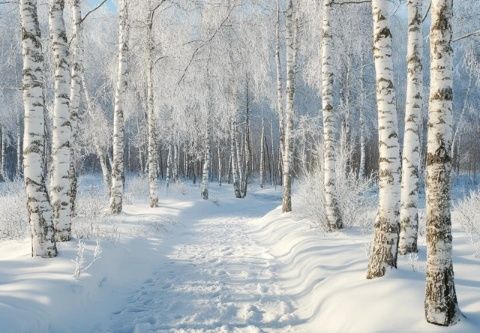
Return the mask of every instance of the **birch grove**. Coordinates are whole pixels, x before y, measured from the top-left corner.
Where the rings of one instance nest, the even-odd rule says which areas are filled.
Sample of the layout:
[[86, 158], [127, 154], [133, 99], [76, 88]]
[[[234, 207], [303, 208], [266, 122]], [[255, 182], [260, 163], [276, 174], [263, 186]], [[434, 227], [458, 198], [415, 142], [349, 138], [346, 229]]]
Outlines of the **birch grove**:
[[[292, 255], [291, 265], [315, 261], [315, 269], [300, 268], [298, 278], [326, 282], [301, 296], [323, 301], [320, 290], [333, 281], [353, 295], [344, 305], [362, 303], [361, 313], [390, 311], [392, 299], [405, 304], [406, 311], [392, 314], [395, 318], [410, 315], [409, 309], [424, 309], [420, 321], [467, 331], [475, 325], [476, 281], [473, 273], [480, 247], [480, 190], [479, 185], [480, 88], [480, 2], [476, 0], [319, 0], [230, 0], [226, 1], [200, 0], [91, 1], [83, 0], [0, 0], [0, 243], [12, 239], [20, 247], [24, 238], [30, 236], [32, 257], [56, 258], [57, 248], [76, 264], [74, 276], [78, 279], [92, 242], [144, 238], [152, 239], [163, 230], [163, 222], [178, 218], [189, 226], [189, 235], [197, 235], [207, 225], [200, 214], [219, 214], [214, 228], [233, 217], [238, 224], [226, 224], [217, 230], [249, 235], [250, 223], [243, 223], [243, 213], [266, 238], [265, 251], [285, 245], [285, 254]], [[282, 309], [292, 323], [307, 323], [299, 300], [299, 309]], [[359, 267], [366, 270], [366, 276], [331, 279]], [[125, 227], [125, 223], [134, 223], [137, 215], [145, 234]], [[385, 286], [402, 292], [378, 299]], [[183, 237], [172, 237], [172, 246], [191, 240]], [[420, 328], [418, 321], [395, 330]], [[459, 305], [470, 315], [464, 321]], [[304, 240], [296, 239], [307, 226]], [[363, 294], [377, 299], [371, 304]], [[324, 249], [335, 258], [331, 263]], [[332, 291], [332, 300], [341, 297]]]

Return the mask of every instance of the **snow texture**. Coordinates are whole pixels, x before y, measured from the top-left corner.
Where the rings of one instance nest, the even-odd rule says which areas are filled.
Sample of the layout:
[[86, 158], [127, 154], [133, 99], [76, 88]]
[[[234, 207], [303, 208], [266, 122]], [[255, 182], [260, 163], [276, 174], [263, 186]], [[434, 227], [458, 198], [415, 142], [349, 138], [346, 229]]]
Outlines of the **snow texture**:
[[[423, 316], [423, 302], [425, 278], [425, 241], [419, 236], [419, 256], [399, 257], [399, 268], [384, 279], [365, 280], [366, 250], [371, 239], [354, 227], [341, 232], [321, 233], [309, 222], [292, 213], [281, 214], [281, 193], [270, 188], [261, 189], [253, 188], [249, 196], [241, 200], [233, 198], [230, 188], [210, 184], [210, 201], [203, 200], [198, 194], [198, 189], [185, 186], [178, 192], [171, 185], [167, 194], [162, 191], [158, 208], [148, 208], [147, 200], [132, 204], [125, 200], [124, 212], [120, 215], [105, 217], [100, 224], [115, 223], [118, 236], [113, 240], [100, 239], [101, 254], [95, 240], [84, 240], [84, 268], [92, 262], [95, 252], [98, 257], [89, 268], [80, 272], [78, 279], [73, 276], [79, 253], [76, 242], [59, 244], [59, 257], [51, 260], [31, 259], [27, 241], [5, 241], [0, 243], [0, 324], [3, 332], [303, 332], [446, 332], [442, 328], [427, 324]], [[477, 269], [480, 259], [474, 257], [469, 237], [454, 224], [454, 255], [457, 289], [460, 306], [467, 317], [447, 332], [478, 332], [480, 328], [480, 278]], [[145, 184], [143, 191], [146, 199], [149, 190]], [[424, 236], [424, 225], [420, 224], [420, 232]]]

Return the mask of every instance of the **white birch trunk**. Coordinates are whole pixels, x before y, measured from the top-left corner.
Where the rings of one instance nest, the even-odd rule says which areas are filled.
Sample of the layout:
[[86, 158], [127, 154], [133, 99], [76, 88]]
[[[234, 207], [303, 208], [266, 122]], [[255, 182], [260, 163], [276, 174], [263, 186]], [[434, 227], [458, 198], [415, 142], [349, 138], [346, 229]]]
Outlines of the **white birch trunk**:
[[453, 0], [432, 0], [431, 11], [430, 50], [431, 57], [430, 70], [431, 83], [430, 92], [427, 155], [426, 207], [427, 221], [427, 260], [425, 306], [426, 320], [430, 323], [443, 326], [448, 326], [457, 322], [460, 317], [455, 288], [452, 258], [452, 244], [450, 198], [451, 148], [452, 138], [453, 77], [452, 21], [453, 13]]
[[70, 164], [69, 170], [70, 188], [70, 194], [69, 192], [71, 215], [75, 216], [75, 207], [77, 192], [77, 173], [76, 169], [77, 155], [78, 148], [76, 142], [78, 142], [78, 132], [81, 94], [83, 63], [83, 39], [81, 21], [81, 9], [80, 0], [71, 0], [72, 20], [73, 24], [71, 45], [72, 55], [71, 81], [70, 86], [70, 117], [72, 133]]
[[388, 0], [372, 0], [374, 30], [374, 51], [376, 78], [376, 92], [378, 116], [379, 154], [379, 197], [378, 210], [375, 225], [375, 233], [369, 263], [367, 278], [370, 279], [384, 276], [387, 268], [396, 268], [399, 228], [400, 176], [400, 160], [398, 136], [396, 102], [395, 96], [392, 55], [392, 38], [389, 21]]
[[366, 175], [366, 154], [365, 119], [365, 108], [364, 75], [364, 66], [362, 61], [361, 73], [360, 88], [360, 110], [359, 119], [360, 125], [359, 123], [360, 129], [359, 128], [360, 136], [360, 149], [359, 168], [358, 177], [361, 179], [365, 179]]
[[218, 182], [219, 186], [222, 186], [223, 165], [222, 157], [222, 153], [220, 145], [220, 143], [219, 141], [217, 148], [218, 167]]
[[407, 88], [406, 105], [402, 171], [401, 184], [400, 232], [399, 245], [399, 254], [417, 253], [418, 211], [419, 171], [420, 156], [419, 153], [419, 129], [421, 117], [423, 88], [422, 57], [423, 52], [422, 31], [422, 0], [409, 0], [407, 4], [409, 25], [408, 32], [407, 69]]
[[166, 171], [166, 188], [168, 189], [170, 184], [172, 167], [172, 145], [170, 144], [168, 148], [167, 158]]
[[294, 34], [295, 27], [294, 18], [293, 1], [289, 0], [286, 15], [286, 29], [287, 63], [286, 109], [285, 112], [285, 148], [283, 154], [283, 189], [282, 212], [288, 212], [292, 211], [291, 194], [293, 159], [293, 146], [294, 142], [293, 137], [294, 100], [295, 88], [295, 68], [296, 48]]
[[149, 201], [150, 207], [158, 207], [158, 199], [157, 170], [157, 163], [158, 159], [156, 141], [156, 121], [154, 105], [154, 91], [153, 74], [154, 64], [153, 53], [155, 47], [153, 37], [153, 18], [154, 12], [151, 7], [151, 1], [149, 0], [148, 5], [147, 36], [147, 43], [146, 47], [147, 59], [147, 105], [148, 127], [148, 168], [149, 190]]
[[16, 178], [19, 178], [17, 179], [23, 178], [23, 159], [22, 138], [22, 118], [20, 113], [19, 112], [17, 119], [17, 140], [16, 144], [17, 144], [16, 150], [17, 149], [16, 153], [17, 159], [16, 174]]
[[265, 184], [265, 153], [264, 149], [265, 143], [265, 128], [264, 119], [262, 116], [261, 128], [260, 149], [260, 167], [259, 165], [260, 173], [260, 187], [263, 188]]
[[271, 186], [276, 185], [276, 172], [275, 153], [274, 144], [273, 125], [273, 118], [270, 123], [270, 131], [271, 151]]
[[201, 191], [201, 195], [204, 200], [208, 200], [208, 191], [209, 175], [211, 155], [210, 140], [210, 116], [210, 112], [208, 112], [207, 119], [206, 131], [205, 136], [205, 157], [203, 165], [202, 176]]
[[117, 81], [115, 96], [114, 123], [113, 144], [112, 184], [110, 202], [110, 209], [112, 214], [118, 214], [122, 211], [123, 193], [124, 167], [124, 117], [125, 97], [127, 86], [127, 77], [128, 73], [127, 62], [128, 45], [129, 33], [127, 0], [120, 0], [119, 23], [118, 58]]
[[173, 164], [172, 177], [175, 183], [176, 182], [178, 181], [179, 173], [179, 166], [180, 162], [179, 157], [179, 151], [178, 144], [174, 144], [173, 151]]
[[6, 153], [6, 136], [5, 129], [1, 124], [0, 127], [0, 143], [1, 147], [0, 156], [0, 182], [6, 181], [5, 167]]
[[[238, 126], [236, 122], [235, 121], [234, 132], [234, 136], [235, 140], [234, 141], [235, 145], [236, 157], [237, 170], [239, 177], [238, 179], [239, 183], [240, 193], [242, 192], [243, 170], [243, 164], [242, 166], [243, 161], [243, 157], [240, 144], [241, 144], [241, 135], [239, 135], [238, 130]], [[240, 194], [240, 198], [243, 196]]]
[[283, 153], [285, 149], [285, 138], [284, 134], [285, 128], [285, 120], [284, 122], [285, 115], [285, 111], [283, 107], [283, 93], [282, 80], [281, 71], [282, 73], [280, 54], [280, 7], [279, 0], [277, 0], [276, 5], [277, 5], [276, 28], [275, 52], [276, 74], [276, 83], [277, 111], [279, 119], [279, 128], [280, 146], [280, 150], [281, 154], [280, 158], [283, 158]]
[[240, 182], [240, 178], [237, 159], [238, 159], [236, 139], [236, 124], [235, 119], [232, 119], [230, 129], [231, 139], [230, 137], [231, 147], [231, 165], [233, 184], [235, 197], [237, 198], [241, 198]]
[[57, 241], [68, 241], [71, 237], [71, 208], [69, 195], [70, 189], [70, 178], [69, 174], [71, 155], [71, 138], [72, 132], [69, 101], [70, 69], [68, 59], [69, 56], [65, 25], [63, 16], [65, 0], [50, 0], [49, 20], [50, 30], [50, 37], [54, 60], [54, 96], [53, 117], [52, 140], [52, 151], [51, 200], [53, 211], [53, 218], [55, 230], [55, 236]]
[[245, 198], [247, 194], [248, 182], [249, 177], [251, 168], [251, 157], [250, 134], [250, 108], [249, 83], [249, 79], [247, 76], [246, 85], [246, 105], [245, 128], [245, 133], [243, 137], [243, 145], [242, 149], [243, 151], [241, 165], [241, 197]]
[[44, 60], [41, 43], [41, 34], [38, 21], [36, 0], [19, 0], [22, 29], [23, 82], [23, 98], [25, 115], [24, 122], [24, 160], [24, 178], [26, 186], [27, 205], [32, 241], [32, 256], [55, 257], [57, 253], [54, 231], [52, 211], [46, 187], [46, 169], [44, 168], [46, 156], [45, 138], [46, 132], [44, 94], [44, 81], [43, 64]]
[[333, 44], [331, 26], [331, 15], [333, 0], [324, 0], [323, 9], [322, 36], [322, 103], [323, 125], [324, 184], [325, 206], [325, 213], [327, 220], [329, 230], [337, 230], [343, 227], [336, 197], [336, 155], [335, 150], [337, 131], [336, 124], [336, 117], [333, 108], [333, 83], [334, 77], [332, 60], [332, 50]]

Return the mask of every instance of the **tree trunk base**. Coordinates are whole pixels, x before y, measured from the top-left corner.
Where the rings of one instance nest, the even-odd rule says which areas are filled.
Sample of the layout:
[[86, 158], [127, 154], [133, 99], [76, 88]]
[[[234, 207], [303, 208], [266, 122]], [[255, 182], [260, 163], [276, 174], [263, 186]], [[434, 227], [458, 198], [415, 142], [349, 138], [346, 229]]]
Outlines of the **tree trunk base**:
[[456, 324], [460, 319], [462, 315], [459, 309], [455, 290], [454, 279], [453, 266], [452, 265], [442, 271], [432, 272], [427, 269], [425, 303], [425, 315], [427, 322], [441, 326], [450, 326]]

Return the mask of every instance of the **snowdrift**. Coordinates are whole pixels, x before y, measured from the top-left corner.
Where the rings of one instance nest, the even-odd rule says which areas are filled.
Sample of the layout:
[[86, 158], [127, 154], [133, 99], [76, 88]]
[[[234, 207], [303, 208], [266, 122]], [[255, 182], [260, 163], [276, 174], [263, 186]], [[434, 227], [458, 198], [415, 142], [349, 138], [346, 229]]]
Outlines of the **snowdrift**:
[[455, 332], [480, 332], [480, 260], [475, 258], [467, 236], [454, 225], [454, 265], [458, 298], [461, 309], [465, 316], [457, 325], [447, 328], [430, 325], [425, 322], [423, 309], [425, 278], [425, 246], [421, 241], [418, 256], [408, 256], [399, 258], [398, 269], [390, 272], [384, 279], [366, 280], [367, 256], [372, 235], [363, 235], [360, 229], [351, 228], [345, 231], [328, 234], [322, 234], [307, 221], [294, 213], [281, 214], [280, 206], [261, 219], [252, 222], [253, 233], [260, 243], [270, 249], [270, 253], [277, 259], [276, 274], [285, 292], [298, 307], [296, 313], [297, 323], [292, 323], [295, 332]]

